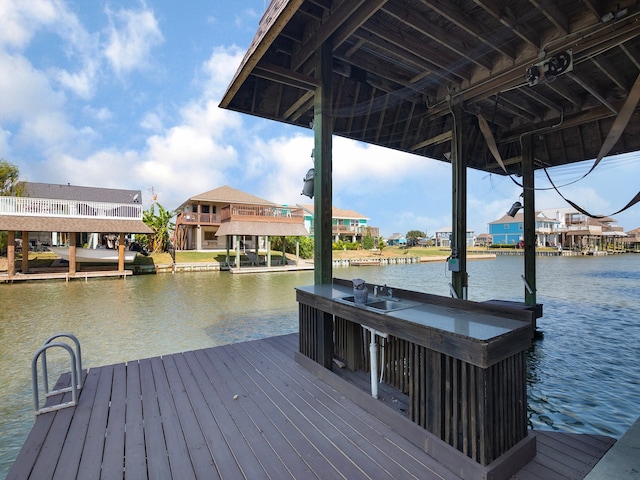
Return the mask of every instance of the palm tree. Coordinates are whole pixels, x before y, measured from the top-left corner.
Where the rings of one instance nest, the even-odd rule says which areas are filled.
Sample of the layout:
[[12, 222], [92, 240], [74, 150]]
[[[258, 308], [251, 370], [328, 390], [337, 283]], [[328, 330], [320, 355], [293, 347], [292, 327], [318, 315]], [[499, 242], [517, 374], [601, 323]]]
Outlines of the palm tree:
[[155, 213], [155, 204], [152, 204], [149, 209], [143, 212], [143, 222], [152, 229], [153, 233], [148, 235], [147, 247], [150, 252], [154, 253], [164, 252], [169, 249], [171, 233], [175, 227], [175, 223], [171, 221], [175, 214], [173, 211], [166, 210], [162, 205], [158, 204], [158, 214]]

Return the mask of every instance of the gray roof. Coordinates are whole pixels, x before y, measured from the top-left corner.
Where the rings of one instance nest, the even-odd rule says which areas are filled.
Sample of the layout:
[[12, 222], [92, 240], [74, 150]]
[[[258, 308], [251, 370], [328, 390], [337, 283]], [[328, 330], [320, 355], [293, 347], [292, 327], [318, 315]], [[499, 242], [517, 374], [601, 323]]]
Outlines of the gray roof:
[[24, 196], [35, 198], [40, 198], [61, 200], [92, 201], [98, 202], [119, 203], [123, 204], [130, 203], [138, 204], [142, 202], [141, 190], [132, 190], [89, 187], [82, 186], [29, 182], [24, 182]]

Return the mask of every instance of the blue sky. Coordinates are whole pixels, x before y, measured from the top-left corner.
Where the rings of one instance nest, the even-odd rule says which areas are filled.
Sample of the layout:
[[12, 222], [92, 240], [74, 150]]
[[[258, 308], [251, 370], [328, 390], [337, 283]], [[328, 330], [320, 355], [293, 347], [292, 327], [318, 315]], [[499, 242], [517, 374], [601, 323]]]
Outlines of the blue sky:
[[[124, 1], [0, 0], [0, 157], [19, 166], [23, 178], [28, 181], [142, 190], [145, 207], [150, 204], [152, 190], [165, 208], [173, 209], [191, 196], [226, 184], [282, 204], [309, 203], [309, 198], [300, 196], [304, 174], [313, 165], [310, 156], [313, 143], [311, 131], [218, 109], [219, 102], [257, 28], [268, 1], [256, 0], [177, 2], [173, 0]], [[333, 189], [335, 207], [355, 210], [370, 218], [370, 225], [379, 226], [383, 235], [417, 229], [432, 233], [451, 224], [451, 172], [448, 164], [334, 137]], [[620, 158], [606, 159], [585, 179], [562, 188], [563, 195], [595, 214], [609, 214], [623, 207], [640, 189], [640, 162], [636, 154]], [[468, 226], [478, 234], [488, 232], [488, 223], [501, 217], [517, 198], [521, 190], [508, 178], [471, 170], [468, 174]], [[550, 170], [556, 185], [568, 184], [588, 171], [592, 161]], [[536, 208], [542, 209], [568, 206], [553, 190], [539, 190], [536, 195]], [[640, 205], [614, 217], [626, 231], [640, 227]], [[543, 174], [537, 174], [536, 187], [549, 187]]]

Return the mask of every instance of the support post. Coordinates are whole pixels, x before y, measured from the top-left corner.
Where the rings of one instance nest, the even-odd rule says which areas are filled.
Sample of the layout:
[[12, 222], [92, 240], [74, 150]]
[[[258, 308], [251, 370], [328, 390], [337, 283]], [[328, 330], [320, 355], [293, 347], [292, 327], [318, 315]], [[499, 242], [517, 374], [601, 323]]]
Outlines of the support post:
[[332, 42], [328, 40], [323, 43], [315, 60], [315, 77], [320, 80], [320, 86], [316, 89], [314, 97], [314, 194], [314, 256], [315, 260], [314, 279], [314, 284], [330, 284], [332, 280], [332, 244], [331, 240], [332, 226], [332, 114], [331, 110], [332, 94]]
[[260, 262], [259, 261], [259, 238], [256, 234], [256, 236], [254, 236], [254, 240], [255, 244], [254, 243], [255, 249], [254, 253], [255, 255], [255, 266], [259, 266]]
[[235, 244], [236, 248], [236, 253], [235, 262], [236, 268], [240, 269], [240, 257], [241, 253], [240, 248], [240, 242], [239, 237], [238, 235], [234, 235]]
[[124, 268], [125, 262], [124, 263], [125, 255], [125, 234], [122, 232], [119, 233], [118, 257], [118, 271], [120, 272], [124, 272]]
[[202, 219], [201, 212], [201, 204], [197, 204], [196, 211], [197, 218], [196, 235], [196, 250], [200, 251], [201, 249], [202, 251], [202, 234], [201, 217]]
[[231, 236], [229, 235], [225, 235], [226, 253], [226, 257], [225, 259], [227, 267], [230, 267], [230, 252]]
[[283, 266], [287, 264], [286, 255], [286, 237], [284, 236], [281, 237], [282, 245], [282, 264]]
[[76, 272], [76, 232], [70, 232], [69, 235], [69, 274], [74, 275]]
[[28, 269], [29, 247], [29, 231], [22, 231], [22, 255], [21, 270], [23, 274], [28, 273]]
[[467, 178], [466, 157], [463, 148], [463, 134], [462, 121], [464, 112], [460, 103], [451, 106], [453, 118], [454, 132], [451, 144], [452, 148], [451, 154], [452, 172], [452, 256], [457, 259], [457, 271], [452, 271], [452, 286], [458, 298], [463, 299], [467, 298], [468, 281], [466, 255], [467, 247], [466, 242], [467, 224], [466, 220], [467, 208]]
[[536, 246], [535, 221], [535, 191], [533, 157], [533, 139], [531, 135], [525, 135], [522, 140], [522, 173], [524, 192], [523, 191], [524, 211], [524, 234], [523, 236], [525, 248], [524, 255], [524, 272], [525, 280], [531, 288], [531, 292], [525, 287], [524, 295], [526, 304], [530, 306], [536, 306], [536, 254], [535, 250]]
[[266, 247], [267, 253], [266, 266], [270, 268], [271, 266], [271, 240], [270, 236], [267, 236], [266, 239]]
[[[8, 233], [7, 248], [7, 260], [8, 264], [7, 267], [7, 271], [8, 277], [13, 277], [15, 274], [15, 231], [9, 229]], [[24, 244], [23, 249], [24, 251]]]

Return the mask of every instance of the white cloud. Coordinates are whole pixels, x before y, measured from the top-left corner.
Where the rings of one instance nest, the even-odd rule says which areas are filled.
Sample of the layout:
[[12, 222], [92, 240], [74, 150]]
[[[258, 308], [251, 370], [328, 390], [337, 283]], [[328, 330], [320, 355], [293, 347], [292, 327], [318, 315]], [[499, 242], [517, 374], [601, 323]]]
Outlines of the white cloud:
[[163, 129], [163, 122], [161, 117], [158, 113], [154, 112], [148, 112], [140, 122], [140, 126], [146, 130], [154, 132], [161, 132]]
[[31, 40], [39, 27], [53, 23], [58, 15], [58, 11], [65, 6], [57, 2], [53, 2], [46, 0], [32, 0], [28, 1], [20, 0], [3, 0], [0, 4], [0, 18], [2, 18], [2, 28], [0, 28], [0, 46], [21, 49], [25, 47]]
[[0, 158], [5, 157], [5, 159], [11, 158], [10, 140], [11, 136], [11, 132], [7, 130], [0, 129], [0, 151], [3, 154], [0, 154]]
[[97, 109], [87, 105], [84, 109], [85, 114], [86, 114], [90, 117], [102, 122], [109, 120], [113, 118], [113, 113], [109, 108], [104, 107]]
[[59, 39], [63, 41], [64, 56], [67, 61], [72, 64], [76, 71], [71, 71], [59, 66], [51, 69], [48, 74], [65, 88], [85, 99], [92, 97], [95, 87], [95, 80], [99, 65], [96, 59], [97, 37], [88, 34], [79, 21], [76, 15], [70, 11], [65, 3], [59, 0], [35, 0], [26, 2], [17, 0], [3, 0], [0, 4], [0, 18], [4, 19], [0, 33], [0, 46], [9, 51], [20, 52], [27, 48], [33, 38], [41, 31], [51, 32]]
[[210, 57], [202, 66], [203, 78], [199, 85], [203, 90], [202, 96], [206, 98], [215, 99], [219, 102], [231, 81], [245, 53], [245, 49], [235, 46], [225, 47], [219, 46], [214, 48]]
[[137, 11], [121, 9], [115, 13], [108, 9], [107, 14], [109, 18], [108, 40], [104, 53], [117, 75], [125, 74], [135, 70], [147, 68], [150, 64], [149, 59], [152, 49], [163, 43], [164, 39], [153, 12], [149, 10], [143, 10]]
[[37, 70], [22, 56], [12, 56], [0, 51], [0, 92], [2, 92], [2, 108], [0, 108], [0, 120], [7, 120], [22, 121], [31, 118], [35, 115], [41, 115], [51, 110], [61, 110], [65, 101], [64, 94], [54, 91], [51, 87], [46, 76], [41, 72]]

